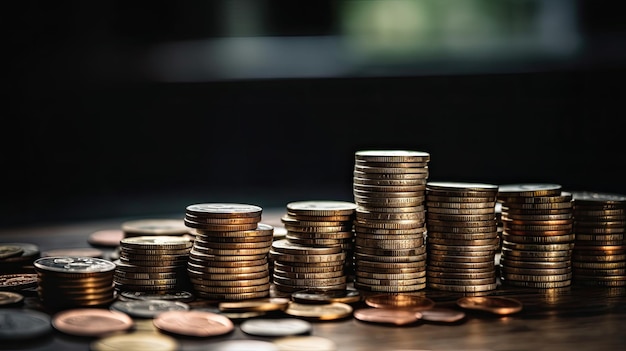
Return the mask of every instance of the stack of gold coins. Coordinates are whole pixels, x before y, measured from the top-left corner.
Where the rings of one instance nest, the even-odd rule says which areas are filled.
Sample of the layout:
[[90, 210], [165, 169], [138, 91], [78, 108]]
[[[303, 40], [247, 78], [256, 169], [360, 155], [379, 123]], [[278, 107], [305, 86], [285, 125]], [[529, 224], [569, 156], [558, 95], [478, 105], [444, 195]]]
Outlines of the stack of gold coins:
[[346, 254], [340, 245], [330, 246], [312, 246], [293, 243], [287, 238], [273, 241], [270, 252], [274, 260], [273, 280], [276, 290], [283, 292], [293, 292], [310, 289], [321, 290], [347, 290], [347, 280], [344, 270]]
[[499, 247], [496, 213], [495, 207], [498, 189], [498, 185], [477, 183], [451, 182], [428, 182], [427, 187], [426, 211], [427, 215], [427, 253], [428, 257], [427, 280], [429, 288], [441, 290], [468, 293], [483, 292], [493, 290], [497, 287], [497, 279], [495, 257]]
[[120, 258], [114, 262], [116, 266], [114, 278], [114, 283], [117, 290], [122, 291], [143, 291], [167, 293], [171, 291], [189, 288], [189, 282], [185, 270], [192, 241], [187, 238], [178, 236], [139, 236], [121, 239], [121, 245]]
[[54, 310], [77, 307], [93, 307], [107, 305], [115, 299], [115, 293], [113, 285], [113, 275], [115, 268], [115, 264], [107, 260], [88, 257], [48, 257], [40, 258], [34, 261], [34, 266], [38, 276], [38, 294], [40, 299], [45, 306]]
[[190, 230], [181, 219], [169, 219], [146, 219], [132, 220], [122, 223], [121, 228], [124, 234], [124, 237], [149, 236], [184, 236], [190, 234]]
[[584, 285], [612, 287], [621, 287], [626, 286], [626, 244], [624, 240], [626, 229], [626, 196], [618, 194], [587, 192], [573, 192], [574, 208], [574, 223], [575, 243], [572, 255], [573, 279], [574, 284]]
[[503, 201], [502, 216], [504, 227], [502, 235], [502, 252], [500, 260], [501, 279], [505, 284], [522, 287], [543, 288], [562, 288], [570, 286], [572, 277], [571, 256], [574, 245], [573, 220], [573, 199], [571, 193], [561, 191], [561, 184], [507, 184], [499, 186], [498, 198]]
[[307, 246], [319, 247], [334, 246], [340, 246], [346, 254], [344, 269], [346, 276], [352, 275], [352, 260], [354, 244], [354, 223], [356, 204], [350, 202], [329, 200], [331, 201], [300, 201], [287, 203], [287, 213], [280, 218], [287, 231], [285, 238], [292, 243]]
[[355, 224], [354, 273], [354, 287], [359, 290], [371, 292], [385, 292], [392, 293], [417, 291], [426, 288], [426, 251], [424, 239], [425, 227], [425, 192], [430, 156], [427, 152], [404, 150], [362, 150], [355, 152], [355, 162], [353, 174], [353, 194], [357, 206]]
[[194, 290], [199, 297], [217, 300], [242, 300], [269, 296], [270, 282], [268, 255], [273, 239], [273, 226], [260, 222], [262, 217], [262, 208], [254, 205], [231, 203], [203, 203], [191, 205], [186, 208], [185, 224], [194, 230], [195, 238], [187, 267], [187, 271]]

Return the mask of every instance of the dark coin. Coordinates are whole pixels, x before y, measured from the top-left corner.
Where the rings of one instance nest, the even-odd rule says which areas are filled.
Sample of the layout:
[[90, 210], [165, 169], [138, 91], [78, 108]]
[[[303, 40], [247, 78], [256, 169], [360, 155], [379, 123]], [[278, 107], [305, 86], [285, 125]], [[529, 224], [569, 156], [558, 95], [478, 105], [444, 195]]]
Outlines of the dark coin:
[[20, 309], [2, 309], [0, 312], [0, 340], [8, 340], [31, 339], [47, 334], [52, 330], [50, 317], [44, 313], [32, 310]]

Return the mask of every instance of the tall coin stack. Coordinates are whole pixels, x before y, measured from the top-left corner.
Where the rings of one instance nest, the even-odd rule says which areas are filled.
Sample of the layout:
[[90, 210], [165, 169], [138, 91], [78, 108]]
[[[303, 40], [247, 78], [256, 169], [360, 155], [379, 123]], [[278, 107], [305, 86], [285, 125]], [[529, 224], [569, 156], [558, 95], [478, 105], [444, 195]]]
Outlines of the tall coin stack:
[[572, 255], [573, 283], [581, 285], [613, 287], [621, 287], [626, 286], [626, 245], [624, 241], [626, 230], [626, 196], [617, 194], [586, 192], [573, 192], [574, 206], [574, 223], [575, 243]]
[[231, 203], [204, 203], [187, 206], [184, 222], [187, 226], [194, 229], [195, 239], [189, 257], [187, 271], [194, 290], [197, 296], [208, 299], [221, 300], [239, 300], [268, 297], [270, 289], [270, 279], [268, 263], [268, 255], [273, 239], [273, 226], [260, 222], [262, 217], [262, 208], [254, 205]]
[[107, 305], [115, 299], [115, 293], [113, 285], [113, 277], [115, 264], [107, 260], [88, 257], [46, 257], [35, 260], [33, 264], [38, 275], [38, 295], [43, 304], [48, 308], [55, 310], [78, 307], [94, 307]]
[[504, 284], [515, 286], [537, 288], [562, 288], [571, 286], [572, 276], [571, 256], [574, 245], [573, 220], [573, 199], [571, 193], [561, 191], [561, 184], [508, 184], [499, 186], [498, 198], [503, 202], [502, 217], [504, 227], [502, 235], [502, 253], [500, 261], [501, 278]]
[[[352, 262], [348, 259], [352, 255], [354, 243], [354, 233], [353, 229], [356, 204], [342, 201], [296, 201], [287, 204], [287, 213], [280, 218], [287, 231], [285, 239], [276, 240], [272, 247], [272, 256], [274, 262], [273, 280], [278, 291], [288, 292], [308, 289], [325, 290], [345, 290]], [[309, 259], [299, 255], [314, 256]]]
[[497, 287], [497, 278], [495, 256], [499, 248], [499, 243], [496, 213], [497, 185], [477, 183], [449, 182], [428, 182], [426, 191], [427, 233], [426, 241], [428, 259], [427, 274], [427, 284], [432, 289], [468, 293], [480, 293], [493, 290]]
[[362, 150], [355, 152], [355, 162], [353, 174], [353, 192], [356, 205], [354, 263], [354, 287], [362, 291], [386, 293], [412, 292], [424, 289], [426, 285], [426, 250], [424, 238], [425, 228], [425, 193], [430, 155], [426, 152], [406, 150]]
[[189, 282], [185, 270], [192, 241], [188, 238], [177, 236], [158, 236], [140, 236], [123, 238], [120, 243], [120, 258], [115, 261], [116, 266], [114, 278], [114, 283], [117, 290], [122, 291], [136, 291], [166, 293], [178, 290], [185, 290], [189, 288]]

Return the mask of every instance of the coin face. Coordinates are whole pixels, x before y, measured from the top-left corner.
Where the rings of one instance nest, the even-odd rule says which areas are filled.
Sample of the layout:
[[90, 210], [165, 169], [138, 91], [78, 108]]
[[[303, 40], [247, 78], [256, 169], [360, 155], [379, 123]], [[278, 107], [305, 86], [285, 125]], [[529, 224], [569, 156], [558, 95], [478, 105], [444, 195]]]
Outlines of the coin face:
[[15, 292], [5, 291], [0, 291], [0, 306], [5, 306], [3, 307], [9, 306], [16, 305], [20, 303], [24, 300], [24, 296], [20, 294]]
[[21, 248], [22, 250], [21, 254], [4, 258], [0, 257], [0, 263], [14, 263], [27, 261], [39, 256], [40, 253], [39, 246], [29, 243], [24, 243], [18, 242], [16, 243], [3, 243], [2, 246], [16, 246]]
[[5, 258], [7, 258], [21, 255], [24, 251], [22, 247], [17, 245], [0, 245], [0, 259]]
[[142, 351], [175, 351], [179, 349], [179, 343], [173, 337], [162, 334], [150, 332], [132, 332], [134, 333], [120, 334], [106, 336], [94, 341], [90, 345], [90, 351], [127, 351], [131, 350]]
[[125, 298], [135, 300], [164, 300], [185, 302], [189, 302], [194, 300], [194, 296], [191, 292], [185, 291], [169, 291], [161, 293], [152, 292], [146, 291], [122, 291], [120, 295]]
[[337, 347], [336, 343], [330, 339], [318, 336], [289, 336], [277, 338], [273, 342], [278, 348], [281, 351], [336, 351]]
[[113, 332], [119, 332], [129, 330], [134, 324], [132, 318], [128, 315], [122, 312], [95, 308], [79, 308], [75, 309], [71, 309], [60, 312], [54, 315], [52, 319], [52, 326], [59, 331], [72, 335], [83, 336], [100, 337]]
[[236, 203], [204, 203], [200, 204], [195, 204], [187, 206], [186, 211], [189, 213], [199, 215], [213, 215], [217, 216], [222, 215], [227, 215], [230, 217], [258, 217], [262, 212], [262, 208], [256, 205]]
[[210, 312], [190, 310], [191, 311], [169, 311], [161, 313], [153, 319], [153, 323], [158, 329], [176, 334], [183, 335], [201, 337], [205, 337], [225, 334], [230, 332], [235, 328], [232, 322], [229, 318], [222, 315]]
[[354, 311], [353, 316], [358, 320], [375, 323], [379, 323], [399, 325], [404, 325], [416, 322], [421, 318], [421, 313], [415, 311], [398, 309], [380, 308], [362, 308]]
[[460, 298], [456, 301], [457, 305], [463, 308], [468, 309], [479, 310], [501, 315], [506, 315], [516, 313], [522, 310], [522, 304], [519, 300], [512, 298], [497, 296], [469, 296]]
[[46, 334], [52, 331], [51, 320], [47, 314], [37, 311], [25, 309], [19, 309], [8, 308], [4, 309], [0, 309], [0, 340], [18, 340], [35, 338]]
[[101, 273], [115, 270], [116, 266], [113, 262], [103, 259], [87, 257], [43, 257], [34, 261], [34, 265], [36, 269], [46, 271], [76, 273], [90, 273], [94, 272]]
[[6, 274], [0, 275], [0, 290], [6, 291], [8, 290], [15, 291], [29, 288], [37, 286], [37, 274], [33, 273], [18, 273], [16, 274]]
[[123, 312], [133, 317], [142, 318], [152, 318], [161, 313], [174, 310], [181, 311], [185, 311], [190, 309], [189, 305], [185, 303], [177, 301], [159, 300], [135, 300], [133, 301], [115, 301], [110, 307], [111, 309]]
[[572, 191], [573, 199], [579, 203], [582, 202], [597, 203], [595, 202], [626, 204], [626, 195], [610, 193], [604, 193], [584, 191]]
[[253, 318], [245, 321], [241, 323], [240, 327], [243, 332], [247, 334], [259, 336], [268, 336], [272, 337], [283, 336], [296, 335], [308, 333], [312, 330], [312, 326], [310, 322], [301, 319], [293, 318], [271, 319]]
[[292, 300], [298, 303], [309, 303], [314, 304], [338, 302], [345, 303], [355, 303], [361, 301], [361, 295], [359, 291], [355, 289], [337, 290], [306, 289], [304, 290], [293, 292], [291, 295]]
[[424, 296], [396, 293], [398, 294], [380, 294], [369, 296], [365, 298], [365, 303], [369, 306], [377, 308], [396, 309], [408, 309], [415, 311], [427, 310], [431, 308], [435, 305], [434, 301]]

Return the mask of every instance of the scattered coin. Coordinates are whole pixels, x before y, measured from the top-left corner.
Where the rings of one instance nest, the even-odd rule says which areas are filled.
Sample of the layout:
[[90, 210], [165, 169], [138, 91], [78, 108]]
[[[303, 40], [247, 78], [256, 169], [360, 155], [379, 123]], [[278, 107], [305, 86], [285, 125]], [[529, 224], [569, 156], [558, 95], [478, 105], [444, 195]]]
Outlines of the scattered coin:
[[136, 351], [175, 351], [179, 349], [179, 344], [176, 339], [168, 335], [149, 332], [132, 332], [134, 333], [122, 334], [117, 334], [103, 337], [90, 343], [90, 351], [127, 351], [131, 350]]
[[506, 315], [516, 313], [522, 310], [522, 303], [518, 300], [513, 298], [497, 296], [467, 296], [458, 299], [456, 302], [458, 306], [467, 309], [487, 311], [495, 314]]
[[281, 336], [299, 335], [308, 333], [312, 330], [312, 326], [310, 322], [301, 319], [293, 318], [283, 318], [271, 319], [254, 318], [245, 321], [241, 323], [240, 327], [243, 332], [250, 335], [274, 337]]
[[51, 257], [56, 256], [61, 257], [66, 256], [87, 257], [102, 258], [104, 254], [104, 251], [94, 248], [61, 248], [57, 249], [53, 249], [41, 252], [41, 257]]
[[120, 245], [120, 241], [125, 237], [124, 231], [120, 229], [104, 229], [106, 230], [101, 230], [91, 233], [88, 238], [88, 243], [95, 246], [113, 247], [117, 247]]
[[123, 312], [133, 317], [142, 318], [153, 318], [162, 312], [175, 310], [184, 311], [191, 309], [189, 305], [183, 302], [163, 300], [134, 300], [132, 301], [115, 301], [110, 307], [111, 309]]
[[427, 310], [421, 311], [420, 312], [422, 315], [422, 320], [426, 321], [437, 322], [453, 323], [463, 319], [467, 315], [462, 311], [449, 308], [435, 307]]
[[127, 314], [122, 312], [96, 308], [78, 308], [61, 311], [52, 316], [52, 325], [55, 329], [68, 334], [80, 336], [100, 337], [113, 332], [119, 332], [129, 330], [134, 324], [132, 318]]
[[301, 303], [320, 304], [337, 302], [349, 304], [359, 302], [362, 298], [360, 293], [357, 289], [335, 290], [331, 290], [305, 289], [307, 290], [296, 291], [291, 294], [291, 298], [294, 302]]
[[378, 294], [376, 295], [372, 295], [365, 298], [365, 303], [369, 306], [377, 308], [394, 309], [409, 309], [412, 311], [419, 311], [431, 309], [435, 305], [434, 301], [424, 296], [405, 294]]
[[268, 341], [256, 340], [227, 340], [211, 344], [211, 350], [216, 351], [246, 351], [250, 350], [259, 351], [279, 351], [279, 348], [273, 343]]
[[336, 351], [337, 347], [336, 343], [330, 339], [318, 336], [286, 336], [274, 340], [273, 343], [277, 346], [279, 351]]
[[222, 315], [210, 312], [190, 310], [188, 311], [169, 311], [161, 313], [153, 319], [154, 326], [163, 331], [181, 335], [200, 337], [205, 337], [225, 334], [230, 332], [235, 328], [232, 322], [229, 318]]
[[21, 294], [15, 292], [5, 291], [0, 291], [0, 307], [15, 306], [19, 304], [24, 301], [24, 296]]
[[409, 310], [390, 308], [362, 308], [354, 311], [353, 315], [356, 319], [367, 322], [400, 325], [410, 324], [418, 321], [421, 317], [421, 313], [419, 312]]
[[52, 329], [49, 315], [38, 311], [23, 309], [17, 309], [9, 308], [7, 309], [0, 309], [0, 340], [20, 340], [25, 339], [32, 340], [32, 339], [49, 333]]
[[24, 251], [22, 247], [17, 245], [0, 245], [0, 259], [4, 258], [8, 258], [21, 255]]
[[292, 302], [285, 311], [286, 314], [297, 317], [314, 320], [333, 320], [345, 318], [351, 315], [354, 309], [348, 304], [336, 302], [328, 304], [315, 305], [309, 304], [303, 304]]
[[288, 306], [290, 301], [288, 298], [276, 297], [271, 297], [269, 298], [253, 299], [240, 301], [224, 302], [220, 302], [218, 306], [219, 310], [223, 312], [253, 312], [260, 311], [265, 312], [270, 311], [285, 310]]

